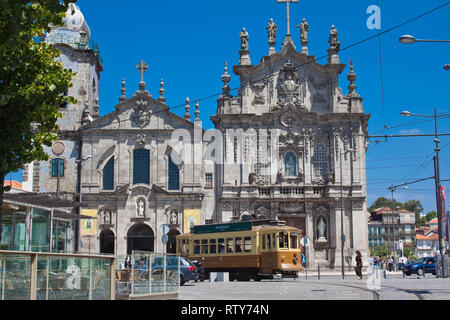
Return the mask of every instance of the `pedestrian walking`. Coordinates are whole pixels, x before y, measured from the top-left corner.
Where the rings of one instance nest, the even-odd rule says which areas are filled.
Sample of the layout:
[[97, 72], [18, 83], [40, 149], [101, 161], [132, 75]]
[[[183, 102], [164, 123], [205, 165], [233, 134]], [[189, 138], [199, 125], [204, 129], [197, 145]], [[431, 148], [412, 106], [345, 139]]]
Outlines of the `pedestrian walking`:
[[389, 272], [392, 272], [393, 270], [393, 260], [391, 255], [388, 260], [388, 268]]
[[358, 280], [361, 280], [362, 278], [362, 255], [360, 251], [358, 249], [356, 252], [356, 256], [355, 261], [356, 259], [356, 265], [355, 270], [357, 277], [358, 275]]

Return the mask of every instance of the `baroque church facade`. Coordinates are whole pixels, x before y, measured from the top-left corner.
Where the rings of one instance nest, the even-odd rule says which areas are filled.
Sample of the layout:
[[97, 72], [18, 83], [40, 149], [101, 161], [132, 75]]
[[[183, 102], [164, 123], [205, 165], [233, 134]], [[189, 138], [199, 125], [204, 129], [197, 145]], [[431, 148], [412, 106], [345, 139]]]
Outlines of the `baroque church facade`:
[[[341, 249], [344, 242], [345, 264], [350, 265], [357, 249], [367, 258], [368, 248], [365, 162], [366, 138], [369, 115], [363, 112], [362, 99], [356, 92], [355, 75], [350, 61], [348, 94], [343, 94], [337, 79], [347, 66], [339, 61], [339, 44], [336, 29], [331, 27], [327, 64], [319, 64], [307, 49], [308, 25], [305, 19], [300, 26], [302, 48], [298, 51], [288, 30], [280, 52], [275, 51], [277, 27], [271, 18], [268, 25], [269, 51], [256, 66], [250, 62], [249, 34], [244, 28], [240, 34], [241, 44], [238, 64], [233, 67], [234, 74], [240, 77], [241, 86], [235, 97], [230, 93], [228, 67], [225, 62], [222, 93], [217, 101], [217, 113], [210, 117], [216, 128], [210, 135], [202, 129], [198, 102], [194, 104], [194, 117], [191, 117], [190, 100], [186, 99], [186, 113], [183, 118], [171, 112], [164, 96], [164, 83], [161, 79], [159, 98], [155, 98], [146, 90], [145, 71], [148, 67], [143, 60], [137, 67], [141, 75], [140, 89], [127, 98], [125, 81], [122, 81], [121, 95], [114, 111], [103, 116], [99, 115], [98, 89], [102, 64], [98, 49], [90, 40], [90, 30], [79, 8], [72, 4], [62, 27], [53, 27], [46, 40], [60, 49], [62, 62], [78, 74], [67, 94], [77, 98], [77, 104], [65, 106], [61, 109], [64, 118], [60, 119], [60, 140], [47, 150], [51, 160], [31, 163], [24, 172], [24, 186], [32, 191], [73, 195], [82, 203], [81, 213], [93, 218], [82, 220], [76, 228], [81, 237], [80, 251], [112, 253], [123, 256], [137, 250], [175, 252], [175, 235], [188, 232], [193, 224], [221, 223], [258, 218], [277, 219], [299, 228], [303, 236], [311, 240], [306, 249], [310, 267], [320, 266], [334, 268], [341, 266]], [[163, 230], [161, 225], [169, 225], [168, 230]]]

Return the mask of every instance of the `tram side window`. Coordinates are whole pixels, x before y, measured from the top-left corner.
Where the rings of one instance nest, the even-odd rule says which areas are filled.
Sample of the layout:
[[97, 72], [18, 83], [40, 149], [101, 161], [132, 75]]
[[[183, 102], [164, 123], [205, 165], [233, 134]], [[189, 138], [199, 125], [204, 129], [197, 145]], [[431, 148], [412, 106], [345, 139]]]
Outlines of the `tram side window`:
[[181, 255], [188, 255], [189, 247], [189, 240], [185, 239], [181, 240], [179, 240], [178, 247], [179, 248], [181, 248]]
[[225, 245], [224, 243], [225, 239], [221, 238], [222, 239], [218, 239], [218, 253], [224, 253], [225, 251]]
[[286, 232], [280, 232], [279, 235], [279, 248], [288, 248], [288, 233]]
[[244, 237], [244, 252], [251, 252], [252, 250], [252, 244], [251, 237]]
[[209, 253], [214, 254], [217, 252], [216, 239], [210, 239], [210, 249]]
[[232, 238], [228, 238], [226, 239], [227, 247], [227, 253], [232, 253], [234, 252], [233, 248], [234, 250], [234, 239]]
[[265, 234], [263, 234], [261, 239], [262, 249], [265, 250], [266, 248], [266, 238]]
[[276, 249], [276, 233], [273, 233], [272, 236], [272, 248], [275, 249]]
[[200, 254], [200, 241], [198, 240], [194, 240], [194, 254]]
[[208, 241], [209, 240], [206, 239], [202, 240], [202, 254], [208, 254]]
[[290, 233], [290, 248], [293, 249], [297, 249], [298, 247], [298, 235], [299, 234], [291, 232], [293, 233]]
[[267, 234], [267, 249], [269, 249], [270, 251], [271, 247], [271, 234]]
[[240, 237], [238, 238], [236, 238], [235, 241], [235, 252], [242, 252], [242, 238]]

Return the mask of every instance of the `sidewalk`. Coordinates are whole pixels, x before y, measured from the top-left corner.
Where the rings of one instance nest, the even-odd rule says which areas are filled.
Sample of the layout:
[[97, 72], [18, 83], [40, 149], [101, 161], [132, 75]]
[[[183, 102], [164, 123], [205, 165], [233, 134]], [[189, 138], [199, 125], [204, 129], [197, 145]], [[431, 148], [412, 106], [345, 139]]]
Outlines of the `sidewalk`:
[[[331, 270], [323, 270], [325, 271], [320, 270], [320, 276], [338, 276], [342, 275], [342, 274], [341, 270], [329, 271]], [[317, 269], [313, 270], [307, 270], [307, 275], [309, 277], [318, 277], [318, 273], [319, 273]], [[394, 271], [390, 272], [386, 269], [386, 276], [393, 275], [400, 275], [400, 276], [404, 273], [401, 271]], [[355, 272], [351, 270], [346, 269], [344, 275], [347, 276], [356, 276]], [[362, 273], [364, 277], [371, 274], [371, 270], [367, 270]], [[298, 273], [299, 277], [304, 277], [306, 274], [305, 270]]]

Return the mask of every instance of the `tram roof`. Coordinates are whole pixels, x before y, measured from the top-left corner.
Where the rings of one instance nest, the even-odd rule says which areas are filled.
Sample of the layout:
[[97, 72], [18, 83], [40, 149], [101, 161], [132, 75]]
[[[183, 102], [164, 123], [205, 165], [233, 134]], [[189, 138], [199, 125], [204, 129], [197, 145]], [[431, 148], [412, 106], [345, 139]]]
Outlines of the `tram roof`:
[[236, 222], [221, 224], [211, 224], [194, 226], [192, 233], [185, 233], [182, 235], [197, 235], [201, 234], [222, 233], [229, 232], [252, 231], [275, 230], [298, 231], [299, 229], [289, 226], [285, 226], [285, 221], [277, 220], [263, 219], [258, 220], [252, 220], [240, 222]]

